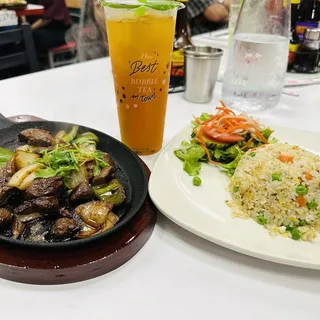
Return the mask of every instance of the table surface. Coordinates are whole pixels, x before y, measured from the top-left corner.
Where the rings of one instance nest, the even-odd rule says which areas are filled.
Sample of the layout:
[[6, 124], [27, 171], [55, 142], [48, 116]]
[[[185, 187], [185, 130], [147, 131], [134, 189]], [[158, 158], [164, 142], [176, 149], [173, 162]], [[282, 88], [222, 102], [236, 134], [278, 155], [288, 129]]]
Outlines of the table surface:
[[[90, 318], [96, 320], [115, 319], [119, 320], [136, 319], [239, 319], [319, 319], [320, 279], [320, 272], [279, 265], [245, 256], [223, 248], [200, 238], [182, 229], [160, 215], [154, 233], [143, 249], [130, 261], [118, 269], [104, 276], [81, 283], [59, 286], [31, 286], [0, 280], [1, 312], [2, 317], [23, 314], [23, 320], [52, 319], [75, 319], [82, 320]], [[119, 134], [110, 62], [108, 57], [94, 61], [0, 81], [0, 112], [7, 116], [22, 114], [31, 114], [50, 120], [68, 121], [93, 127], [119, 138]], [[283, 96], [278, 107], [259, 115], [264, 122], [279, 124], [285, 126], [311, 130], [319, 132], [320, 100], [320, 85], [295, 88], [301, 97]], [[184, 100], [182, 94], [169, 95], [165, 134], [165, 143], [169, 141], [178, 131], [188, 124], [193, 114], [213, 111], [221, 95], [221, 84], [217, 83], [213, 100], [210, 104], [198, 105], [189, 103]], [[143, 158], [151, 169], [157, 155]]]

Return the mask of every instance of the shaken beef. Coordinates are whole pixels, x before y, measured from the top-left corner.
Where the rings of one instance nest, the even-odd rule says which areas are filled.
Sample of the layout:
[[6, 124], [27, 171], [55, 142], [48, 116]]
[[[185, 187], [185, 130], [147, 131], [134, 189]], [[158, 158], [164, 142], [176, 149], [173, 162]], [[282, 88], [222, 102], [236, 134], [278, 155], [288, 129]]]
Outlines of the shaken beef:
[[87, 171], [88, 175], [88, 180], [91, 181], [93, 179], [94, 175], [94, 170], [96, 165], [94, 161], [90, 161], [85, 164], [86, 166]]
[[52, 235], [56, 238], [61, 239], [70, 237], [79, 231], [80, 231], [80, 227], [74, 219], [66, 218], [61, 218], [57, 220], [56, 220], [51, 230]]
[[14, 214], [20, 215], [23, 214], [27, 214], [35, 212], [44, 213], [52, 213], [58, 211], [59, 207], [59, 203], [57, 199], [54, 197], [50, 196], [42, 197], [23, 202], [22, 204], [14, 209]]
[[108, 167], [103, 168], [99, 174], [93, 178], [92, 184], [94, 185], [98, 185], [103, 184], [112, 179], [113, 178], [114, 168], [115, 167], [110, 166], [106, 166]]
[[108, 153], [104, 153], [103, 158], [104, 158], [103, 160], [109, 164], [109, 165], [114, 167], [115, 166], [114, 162], [112, 158]]
[[7, 179], [12, 177], [16, 172], [16, 170], [14, 158], [12, 158], [4, 167], [0, 168], [0, 180], [1, 178], [5, 178]]
[[91, 188], [88, 182], [87, 181], [83, 181], [74, 189], [71, 195], [71, 200], [74, 201], [82, 201], [91, 200], [93, 197], [93, 193]]
[[25, 193], [27, 198], [35, 198], [47, 196], [55, 196], [57, 197], [60, 193], [63, 187], [63, 182], [61, 178], [62, 177], [50, 177], [52, 178], [47, 178], [35, 179], [32, 183], [30, 187], [26, 189]]
[[9, 178], [11, 177], [8, 177], [6, 169], [6, 166], [5, 166], [1, 168], [0, 169], [0, 179], [4, 179]]
[[59, 214], [60, 215], [63, 217], [68, 218], [73, 218], [74, 213], [73, 212], [72, 210], [68, 209], [65, 207], [61, 208], [60, 207]]
[[54, 139], [52, 135], [47, 131], [42, 129], [30, 128], [20, 132], [19, 137], [21, 141], [25, 141], [30, 145], [38, 146], [43, 147], [48, 147], [53, 145]]
[[4, 208], [0, 208], [0, 228], [6, 227], [6, 226], [12, 222], [13, 218], [13, 216], [10, 211]]
[[6, 204], [9, 199], [14, 195], [17, 193], [17, 189], [10, 187], [7, 186], [8, 180], [3, 178], [0, 178], [0, 205], [2, 205]]

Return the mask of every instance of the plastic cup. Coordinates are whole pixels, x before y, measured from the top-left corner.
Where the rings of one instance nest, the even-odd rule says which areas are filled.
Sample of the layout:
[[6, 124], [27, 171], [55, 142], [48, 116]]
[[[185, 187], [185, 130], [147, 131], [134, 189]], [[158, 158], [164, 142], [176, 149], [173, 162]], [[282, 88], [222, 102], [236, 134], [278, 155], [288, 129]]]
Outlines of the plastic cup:
[[122, 142], [138, 154], [145, 155], [156, 153], [162, 148], [166, 109], [170, 75], [171, 59], [175, 28], [176, 13], [181, 6], [180, 2], [162, 1], [148, 1], [144, 2], [134, 1], [110, 2], [102, 1], [105, 8], [108, 41], [113, 73], [115, 92], [117, 102], [119, 122]]

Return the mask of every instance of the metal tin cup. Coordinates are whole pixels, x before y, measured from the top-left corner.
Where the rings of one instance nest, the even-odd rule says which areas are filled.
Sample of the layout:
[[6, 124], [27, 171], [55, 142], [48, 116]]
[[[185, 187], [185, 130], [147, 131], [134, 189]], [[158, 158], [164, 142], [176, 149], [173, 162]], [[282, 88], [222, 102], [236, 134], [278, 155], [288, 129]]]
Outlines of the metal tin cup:
[[186, 100], [195, 103], [207, 103], [212, 100], [214, 87], [217, 80], [218, 72], [223, 51], [220, 49], [207, 46], [191, 46], [193, 45], [184, 47], [185, 63], [185, 92], [184, 96]]

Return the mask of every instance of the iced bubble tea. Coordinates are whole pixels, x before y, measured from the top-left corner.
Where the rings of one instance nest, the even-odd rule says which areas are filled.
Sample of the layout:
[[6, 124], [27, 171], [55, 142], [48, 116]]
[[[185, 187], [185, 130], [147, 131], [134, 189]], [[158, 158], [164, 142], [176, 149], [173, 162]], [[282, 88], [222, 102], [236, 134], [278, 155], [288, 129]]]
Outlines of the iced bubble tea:
[[115, 94], [117, 102], [119, 122], [122, 142], [140, 155], [152, 154], [160, 150], [162, 146], [169, 83], [170, 79], [170, 69], [175, 27], [176, 12], [181, 4], [177, 2], [163, 1], [149, 1], [145, 2], [127, 1], [122, 3], [116, 2], [104, 2], [106, 18], [108, 41], [114, 80]]

